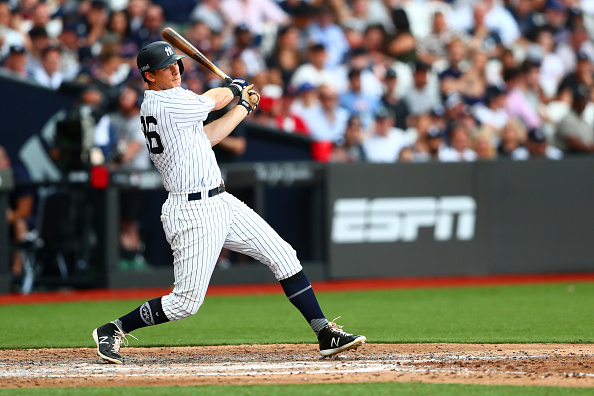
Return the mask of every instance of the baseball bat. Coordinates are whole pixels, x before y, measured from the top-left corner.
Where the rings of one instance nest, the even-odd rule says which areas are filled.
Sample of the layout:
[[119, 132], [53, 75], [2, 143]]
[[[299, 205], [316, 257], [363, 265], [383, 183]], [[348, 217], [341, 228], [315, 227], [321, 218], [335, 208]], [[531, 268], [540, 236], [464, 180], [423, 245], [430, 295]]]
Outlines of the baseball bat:
[[182, 36], [173, 29], [167, 26], [162, 32], [162, 37], [168, 42], [202, 65], [220, 77], [229, 84], [234, 80], [222, 71], [207, 58], [196, 48]]

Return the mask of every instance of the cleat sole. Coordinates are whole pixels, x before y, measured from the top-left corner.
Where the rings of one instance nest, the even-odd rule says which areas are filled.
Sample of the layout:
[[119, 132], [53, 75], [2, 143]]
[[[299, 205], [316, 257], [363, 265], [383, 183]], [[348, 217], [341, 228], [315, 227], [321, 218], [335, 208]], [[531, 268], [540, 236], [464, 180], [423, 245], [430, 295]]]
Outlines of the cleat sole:
[[320, 351], [322, 358], [333, 356], [345, 351], [352, 349], [356, 349], [362, 346], [367, 340], [365, 336], [360, 336], [350, 343], [343, 346], [339, 348], [331, 349]]

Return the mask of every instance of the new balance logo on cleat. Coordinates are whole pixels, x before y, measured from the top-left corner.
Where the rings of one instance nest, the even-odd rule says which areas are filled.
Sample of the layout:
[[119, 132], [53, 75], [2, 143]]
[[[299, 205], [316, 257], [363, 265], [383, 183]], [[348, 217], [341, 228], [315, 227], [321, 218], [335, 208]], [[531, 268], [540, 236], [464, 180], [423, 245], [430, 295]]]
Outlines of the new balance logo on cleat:
[[92, 334], [94, 340], [97, 345], [97, 354], [103, 359], [116, 364], [122, 364], [123, 360], [120, 354], [120, 347], [123, 342], [127, 347], [128, 343], [125, 334], [115, 323], [111, 322], [95, 329]]
[[344, 351], [351, 349], [356, 349], [366, 342], [366, 337], [361, 335], [355, 335], [347, 333], [342, 330], [342, 326], [338, 325], [332, 321], [319, 331], [318, 336], [320, 351], [320, 356], [325, 357], [332, 356]]

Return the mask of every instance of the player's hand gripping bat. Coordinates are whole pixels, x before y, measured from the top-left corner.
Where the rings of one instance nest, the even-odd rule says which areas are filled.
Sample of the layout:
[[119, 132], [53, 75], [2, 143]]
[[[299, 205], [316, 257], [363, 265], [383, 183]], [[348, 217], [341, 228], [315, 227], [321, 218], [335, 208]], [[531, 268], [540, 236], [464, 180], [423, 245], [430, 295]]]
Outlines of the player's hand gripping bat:
[[[162, 36], [165, 40], [208, 69], [224, 80], [224, 81], [229, 84], [234, 80], [221, 70], [207, 58], [196, 48], [182, 36], [173, 29], [167, 26], [162, 32]], [[259, 94], [253, 90], [254, 94], [250, 93], [250, 102], [256, 104], [259, 100]]]

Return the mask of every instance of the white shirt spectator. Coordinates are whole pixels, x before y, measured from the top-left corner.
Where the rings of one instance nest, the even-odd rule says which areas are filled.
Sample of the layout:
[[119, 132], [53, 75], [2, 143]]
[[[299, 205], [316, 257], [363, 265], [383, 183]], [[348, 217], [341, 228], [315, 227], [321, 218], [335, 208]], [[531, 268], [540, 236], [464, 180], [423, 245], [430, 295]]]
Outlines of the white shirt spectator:
[[539, 80], [541, 87], [546, 95], [549, 97], [553, 97], [557, 92], [557, 88], [559, 83], [564, 76], [566, 71], [564, 66], [563, 59], [555, 53], [548, 53], [543, 56], [540, 71], [540, 76]]
[[225, 22], [223, 16], [218, 7], [218, 0], [207, 0], [200, 3], [195, 7], [191, 13], [190, 20], [193, 21], [199, 21], [203, 22], [208, 25], [211, 30], [217, 32], [222, 32], [225, 26]]
[[271, 0], [223, 0], [220, 5], [223, 15], [235, 26], [243, 24], [247, 25], [251, 33], [255, 35], [259, 35], [263, 33], [265, 27], [267, 22], [277, 25], [281, 25], [287, 23], [289, 19], [288, 15], [284, 12], [276, 2]]
[[0, 42], [2, 45], [0, 51], [0, 58], [3, 59], [8, 56], [9, 52], [11, 46], [24, 47], [25, 45], [25, 41], [22, 35], [17, 31], [2, 25], [0, 25]]
[[477, 154], [472, 150], [467, 148], [462, 152], [460, 152], [455, 149], [451, 147], [445, 147], [439, 151], [438, 157], [439, 161], [444, 162], [460, 162], [464, 161], [468, 162], [477, 161]]
[[60, 71], [54, 72], [50, 77], [47, 73], [43, 67], [35, 69], [33, 76], [36, 82], [43, 86], [54, 89], [58, 89], [62, 83], [64, 79], [63, 75]]
[[[527, 160], [531, 157], [529, 151], [524, 147], [519, 147], [510, 154], [510, 158], [513, 160]], [[545, 158], [552, 160], [559, 160], [563, 158], [563, 152], [557, 148], [553, 146], [548, 145], [545, 152]]]
[[[520, 37], [521, 33], [517, 23], [511, 13], [500, 4], [494, 4], [485, 16], [485, 25], [489, 28], [497, 32], [500, 36], [503, 44], [508, 47]], [[467, 31], [473, 27], [473, 9], [471, 5], [466, 5], [448, 14], [448, 25], [455, 29]]]
[[402, 148], [411, 144], [412, 143], [401, 129], [391, 127], [387, 136], [374, 135], [364, 141], [363, 146], [366, 155], [367, 161], [377, 163], [392, 163], [397, 161], [400, 152]]
[[473, 111], [475, 118], [483, 124], [489, 125], [497, 130], [501, 130], [505, 125], [508, 121], [509, 117], [505, 109], [503, 108], [497, 110], [493, 110], [483, 105], [478, 105], [474, 107]]
[[320, 70], [318, 69], [309, 62], [298, 67], [291, 79], [290, 85], [297, 88], [306, 83], [310, 83], [316, 87], [323, 85], [330, 85], [337, 89], [338, 87], [337, 79], [339, 78], [334, 71], [325, 68]]
[[345, 109], [340, 107], [336, 107], [334, 113], [334, 119], [332, 120], [327, 117], [321, 105], [318, 105], [313, 108], [306, 111], [301, 115], [307, 126], [310, 131], [311, 138], [315, 141], [332, 141], [336, 143], [341, 143], [343, 138], [349, 116], [349, 112]]

